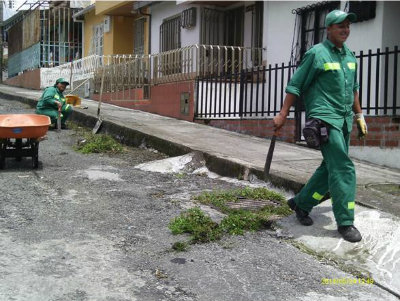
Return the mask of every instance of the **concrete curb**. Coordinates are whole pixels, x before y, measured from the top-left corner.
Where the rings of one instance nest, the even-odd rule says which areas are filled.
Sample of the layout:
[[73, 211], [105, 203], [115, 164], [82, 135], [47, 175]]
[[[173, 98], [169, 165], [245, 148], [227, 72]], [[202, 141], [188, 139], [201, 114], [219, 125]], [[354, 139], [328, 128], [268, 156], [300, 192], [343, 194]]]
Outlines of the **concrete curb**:
[[[138, 147], [144, 143], [146, 146], [157, 150], [170, 156], [177, 156], [186, 154], [197, 150], [154, 136], [138, 131], [134, 129], [122, 126], [106, 120], [102, 121], [101, 132], [111, 135], [124, 144], [131, 146]], [[245, 179], [250, 174], [254, 174], [257, 178], [271, 182], [275, 186], [294, 191], [296, 194], [303, 187], [305, 183], [288, 179], [278, 174], [271, 174], [266, 177], [263, 170], [249, 167], [245, 165], [223, 158], [200, 151], [205, 159], [207, 168], [211, 171], [223, 176]], [[70, 119], [79, 124], [89, 128], [93, 127], [97, 120], [95, 116], [85, 113], [80, 110], [75, 110]], [[0, 97], [10, 100], [16, 100], [27, 104], [35, 108], [37, 100], [27, 97], [0, 92]]]

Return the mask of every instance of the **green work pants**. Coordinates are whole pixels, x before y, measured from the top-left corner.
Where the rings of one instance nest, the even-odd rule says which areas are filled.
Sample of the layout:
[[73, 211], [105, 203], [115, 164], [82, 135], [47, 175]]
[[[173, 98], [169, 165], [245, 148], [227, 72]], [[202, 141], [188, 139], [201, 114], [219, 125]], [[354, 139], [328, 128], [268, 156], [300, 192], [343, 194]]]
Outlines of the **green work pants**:
[[[56, 109], [52, 109], [46, 108], [48, 109], [36, 109], [36, 113], [39, 114], [49, 116], [52, 124], [57, 124], [58, 112]], [[66, 121], [71, 114], [73, 110], [71, 105], [69, 104], [64, 104], [61, 109], [61, 123], [64, 124], [65, 124]]]
[[355, 196], [356, 188], [356, 178], [354, 165], [349, 156], [348, 152], [350, 137], [350, 133], [345, 122], [341, 131], [333, 127], [329, 128], [329, 141], [321, 146], [321, 151], [323, 156], [323, 160], [321, 164], [317, 169], [309, 181], [295, 198], [295, 202], [298, 207], [308, 212], [310, 212], [314, 206], [318, 205], [325, 194], [329, 191], [331, 196], [334, 215], [338, 226], [353, 225], [354, 217]]

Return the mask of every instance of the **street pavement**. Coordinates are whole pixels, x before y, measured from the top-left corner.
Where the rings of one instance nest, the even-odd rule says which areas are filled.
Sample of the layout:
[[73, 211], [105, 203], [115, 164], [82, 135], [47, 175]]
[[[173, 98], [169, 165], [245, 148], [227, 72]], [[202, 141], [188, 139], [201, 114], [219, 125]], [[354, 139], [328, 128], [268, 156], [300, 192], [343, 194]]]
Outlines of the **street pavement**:
[[[400, 219], [400, 197], [399, 192], [400, 170], [381, 166], [363, 161], [354, 160], [357, 173], [357, 194], [356, 223], [364, 238], [362, 242], [353, 244], [343, 241], [338, 235], [328, 200], [315, 209], [311, 214], [315, 221], [315, 226], [303, 228], [297, 224], [293, 215], [279, 222], [281, 235], [304, 245], [318, 255], [335, 262], [344, 269], [348, 268], [370, 274], [376, 284], [390, 292], [395, 296], [400, 297]], [[193, 151], [203, 153], [208, 169], [223, 175], [253, 180], [255, 176], [262, 178], [265, 159], [269, 146], [270, 140], [236, 133], [207, 126], [107, 104], [102, 104], [103, 131], [112, 134], [127, 143], [135, 145], [145, 145], [170, 155], [180, 155]], [[300, 146], [277, 141], [268, 182], [297, 192], [306, 182], [321, 161], [321, 156], [319, 152]], [[8, 86], [0, 85], [0, 97], [19, 100], [33, 105], [42, 92]], [[76, 108], [72, 118], [88, 126], [94, 126], [96, 120], [97, 102], [84, 99], [81, 104], [88, 109]]]

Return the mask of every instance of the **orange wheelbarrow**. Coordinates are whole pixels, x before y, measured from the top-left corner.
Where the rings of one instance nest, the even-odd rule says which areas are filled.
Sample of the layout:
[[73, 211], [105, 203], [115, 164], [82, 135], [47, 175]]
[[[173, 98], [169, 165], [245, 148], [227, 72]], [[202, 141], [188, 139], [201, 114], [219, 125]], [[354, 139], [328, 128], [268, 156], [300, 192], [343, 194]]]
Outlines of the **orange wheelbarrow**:
[[38, 157], [39, 143], [46, 134], [51, 123], [50, 118], [44, 115], [30, 114], [0, 114], [0, 169], [4, 169], [5, 165], [5, 159], [8, 157], [14, 157], [18, 162], [24, 157], [32, 157], [32, 168], [38, 168]]

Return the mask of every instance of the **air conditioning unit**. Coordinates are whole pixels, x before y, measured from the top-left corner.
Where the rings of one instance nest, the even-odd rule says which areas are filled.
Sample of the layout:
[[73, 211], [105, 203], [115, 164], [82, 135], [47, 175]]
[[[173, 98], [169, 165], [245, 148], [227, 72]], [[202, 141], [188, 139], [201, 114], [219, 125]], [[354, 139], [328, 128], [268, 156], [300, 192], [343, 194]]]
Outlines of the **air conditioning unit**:
[[111, 16], [105, 16], [104, 19], [103, 24], [103, 28], [105, 33], [110, 32], [111, 26]]
[[196, 7], [192, 7], [181, 12], [181, 24], [182, 28], [186, 28], [188, 29], [194, 27], [196, 24]]

